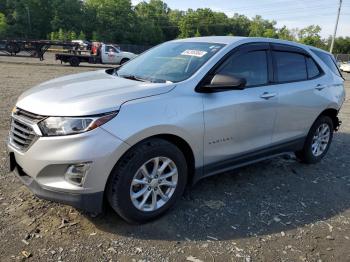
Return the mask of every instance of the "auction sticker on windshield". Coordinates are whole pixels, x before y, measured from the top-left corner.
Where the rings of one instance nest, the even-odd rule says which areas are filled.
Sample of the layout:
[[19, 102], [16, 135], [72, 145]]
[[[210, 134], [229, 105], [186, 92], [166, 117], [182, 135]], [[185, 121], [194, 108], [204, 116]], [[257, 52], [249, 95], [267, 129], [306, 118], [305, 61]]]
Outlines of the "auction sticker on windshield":
[[191, 56], [200, 57], [198, 58], [202, 57], [208, 53], [206, 51], [198, 50], [186, 50], [182, 52], [181, 55]]

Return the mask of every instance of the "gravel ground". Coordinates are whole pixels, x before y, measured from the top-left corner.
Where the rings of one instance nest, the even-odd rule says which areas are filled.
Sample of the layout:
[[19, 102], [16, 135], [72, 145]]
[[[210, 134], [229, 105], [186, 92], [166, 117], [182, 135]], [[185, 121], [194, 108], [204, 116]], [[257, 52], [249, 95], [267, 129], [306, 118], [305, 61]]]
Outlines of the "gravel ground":
[[[111, 211], [100, 217], [92, 217], [70, 207], [37, 199], [22, 185], [13, 174], [8, 174], [5, 168], [6, 156], [5, 142], [9, 126], [9, 114], [19, 94], [34, 85], [46, 80], [63, 75], [97, 69], [90, 66], [75, 68], [58, 64], [50, 57], [44, 62], [32, 59], [0, 57], [0, 140], [0, 261], [22, 260], [41, 261], [225, 261], [350, 261], [350, 119], [350, 102], [349, 97], [344, 105], [341, 114], [343, 124], [340, 130], [335, 136], [332, 146], [327, 156], [321, 163], [307, 166], [299, 163], [293, 158], [279, 158], [257, 164], [232, 172], [202, 180], [183, 197], [174, 208], [164, 216], [154, 222], [137, 226], [127, 224]], [[349, 92], [350, 81], [345, 84]]]

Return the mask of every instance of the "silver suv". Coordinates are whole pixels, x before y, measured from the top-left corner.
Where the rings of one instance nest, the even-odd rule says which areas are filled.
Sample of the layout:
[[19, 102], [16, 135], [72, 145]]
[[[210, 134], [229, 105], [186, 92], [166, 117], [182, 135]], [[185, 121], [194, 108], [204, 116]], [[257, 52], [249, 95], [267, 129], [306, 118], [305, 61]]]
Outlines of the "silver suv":
[[119, 68], [67, 76], [43, 83], [29, 90], [20, 96], [12, 114], [12, 123], [8, 144], [11, 170], [39, 197], [65, 203], [90, 212], [100, 213], [105, 201], [122, 217], [129, 222], [144, 222], [163, 214], [182, 195], [186, 186], [206, 177], [279, 155], [292, 152], [304, 163], [316, 163], [324, 157], [331, 143], [333, 134], [340, 124], [337, 116], [345, 97], [343, 80], [332, 55], [316, 48], [286, 41], [261, 38], [222, 37], [205, 37], [171, 41], [155, 47]]

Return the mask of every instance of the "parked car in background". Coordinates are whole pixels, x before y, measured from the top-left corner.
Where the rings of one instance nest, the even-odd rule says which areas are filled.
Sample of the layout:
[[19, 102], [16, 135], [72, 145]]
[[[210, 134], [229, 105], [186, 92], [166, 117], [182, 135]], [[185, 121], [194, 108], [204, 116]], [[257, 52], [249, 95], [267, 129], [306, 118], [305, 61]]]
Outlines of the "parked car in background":
[[91, 42], [84, 40], [73, 40], [70, 42], [79, 44], [81, 50], [91, 50]]
[[343, 63], [341, 64], [339, 68], [340, 68], [341, 71], [350, 73], [350, 61], [349, 61], [345, 63]]
[[[205, 177], [224, 172], [259, 161], [293, 152], [301, 162], [311, 164], [319, 162], [326, 154], [332, 142], [333, 132], [338, 129], [340, 122], [337, 116], [345, 99], [344, 83], [333, 56], [329, 53], [313, 47], [277, 39], [228, 37], [194, 38], [170, 41], [153, 48], [118, 68], [67, 76], [49, 81], [27, 91], [20, 96], [13, 111], [11, 128], [8, 145], [11, 170], [39, 197], [65, 203], [92, 212], [101, 212], [105, 200], [121, 217], [130, 222], [146, 222], [164, 213], [180, 198], [186, 187]], [[104, 46], [103, 53], [110, 52], [109, 46]]]

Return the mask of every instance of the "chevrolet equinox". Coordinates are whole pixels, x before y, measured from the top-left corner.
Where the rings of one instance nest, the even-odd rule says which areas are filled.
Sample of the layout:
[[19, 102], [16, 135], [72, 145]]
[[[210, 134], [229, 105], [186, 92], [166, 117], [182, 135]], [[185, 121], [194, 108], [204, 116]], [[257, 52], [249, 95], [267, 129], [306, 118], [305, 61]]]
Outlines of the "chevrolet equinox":
[[261, 38], [226, 37], [200, 37], [167, 42], [153, 48], [118, 68], [77, 74], [58, 78], [41, 84], [23, 93], [19, 98], [13, 110], [8, 144], [10, 168], [37, 197], [64, 203], [94, 213], [101, 213], [104, 203], [108, 203], [121, 217], [130, 222], [142, 223], [161, 215], [173, 205], [182, 195], [186, 186], [206, 177], [269, 158], [293, 152], [301, 162], [310, 164], [320, 161], [326, 154], [332, 141], [333, 133], [341, 125], [337, 116], [345, 97], [343, 79], [331, 54], [313, 47], [286, 41]]

